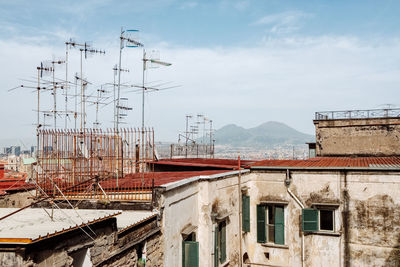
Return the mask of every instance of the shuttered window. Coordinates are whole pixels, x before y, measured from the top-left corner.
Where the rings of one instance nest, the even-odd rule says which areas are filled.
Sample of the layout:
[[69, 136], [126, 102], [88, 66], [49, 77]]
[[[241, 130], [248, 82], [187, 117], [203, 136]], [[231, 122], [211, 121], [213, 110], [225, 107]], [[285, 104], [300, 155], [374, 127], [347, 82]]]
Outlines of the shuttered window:
[[183, 251], [182, 252], [182, 258], [183, 258], [182, 262], [182, 266], [185, 267], [199, 267], [199, 243], [194, 241], [183, 241], [182, 244]]
[[318, 210], [316, 209], [303, 209], [302, 212], [302, 226], [303, 232], [313, 232], [318, 231]]
[[242, 195], [242, 230], [245, 232], [250, 232], [250, 197], [245, 195]]
[[260, 243], [264, 243], [266, 242], [265, 223], [265, 206], [263, 205], [257, 205], [257, 242]]
[[224, 221], [219, 224], [219, 247], [220, 263], [224, 263], [226, 260], [226, 222]]
[[272, 205], [257, 205], [257, 243], [272, 243], [284, 245], [285, 244], [284, 235], [285, 237], [284, 227], [285, 229], [284, 218], [284, 206], [275, 205], [271, 204]]
[[280, 206], [281, 207], [276, 206], [275, 209], [275, 218], [274, 222], [275, 226], [275, 234], [274, 232], [275, 240], [275, 244], [279, 244], [284, 245], [284, 208]]

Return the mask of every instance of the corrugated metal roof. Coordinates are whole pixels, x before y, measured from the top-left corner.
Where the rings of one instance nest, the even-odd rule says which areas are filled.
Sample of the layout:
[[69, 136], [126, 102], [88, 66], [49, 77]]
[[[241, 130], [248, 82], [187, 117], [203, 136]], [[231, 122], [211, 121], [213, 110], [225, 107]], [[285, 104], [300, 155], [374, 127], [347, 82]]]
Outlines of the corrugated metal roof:
[[[120, 214], [122, 212], [118, 210], [95, 210], [53, 209], [53, 221], [43, 209], [33, 208], [29, 208], [21, 211], [0, 221], [0, 243], [29, 243], [33, 242], [69, 231], [74, 230], [80, 227]], [[0, 208], [0, 218], [17, 210], [17, 208]]]
[[[122, 178], [118, 179], [118, 188], [127, 188], [139, 185], [141, 185], [143, 180], [145, 180], [145, 184], [152, 185], [148, 183], [150, 183], [154, 178], [154, 186], [161, 186], [173, 182], [181, 180], [192, 177], [203, 175], [210, 175], [222, 173], [230, 171], [228, 170], [214, 170], [210, 171], [196, 171], [174, 172], [156, 172], [142, 173], [130, 174]], [[112, 179], [114, 180], [110, 180], [99, 182], [103, 188], [111, 188], [116, 187], [116, 179]]]
[[309, 167], [352, 167], [375, 168], [400, 168], [400, 157], [335, 157], [316, 157], [305, 160], [265, 160], [259, 161], [251, 165], [251, 167], [302, 167], [300, 168]]
[[[187, 158], [183, 159], [163, 159], [158, 161], [150, 162], [157, 165], [164, 165], [181, 166], [202, 167], [207, 168], [207, 167], [227, 169], [238, 169], [238, 160], [226, 159], [214, 159], [194, 158]], [[243, 167], [255, 162], [256, 161], [242, 160], [241, 161], [241, 167]]]
[[122, 232], [134, 226], [151, 218], [157, 215], [157, 213], [156, 212], [148, 211], [123, 211], [122, 213], [116, 216], [117, 220], [117, 227], [119, 232]]

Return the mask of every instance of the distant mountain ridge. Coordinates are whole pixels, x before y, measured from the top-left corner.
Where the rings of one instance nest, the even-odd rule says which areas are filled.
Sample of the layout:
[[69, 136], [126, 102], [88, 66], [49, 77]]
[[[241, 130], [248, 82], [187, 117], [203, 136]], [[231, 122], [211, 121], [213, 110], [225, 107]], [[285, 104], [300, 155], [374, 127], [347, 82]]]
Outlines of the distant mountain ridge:
[[251, 147], [257, 146], [270, 147], [278, 145], [295, 145], [304, 144], [307, 142], [313, 142], [316, 138], [312, 135], [302, 133], [294, 129], [283, 123], [274, 121], [270, 121], [253, 128], [246, 129], [240, 126], [233, 124], [229, 124], [221, 128], [215, 132], [216, 145], [248, 146]]

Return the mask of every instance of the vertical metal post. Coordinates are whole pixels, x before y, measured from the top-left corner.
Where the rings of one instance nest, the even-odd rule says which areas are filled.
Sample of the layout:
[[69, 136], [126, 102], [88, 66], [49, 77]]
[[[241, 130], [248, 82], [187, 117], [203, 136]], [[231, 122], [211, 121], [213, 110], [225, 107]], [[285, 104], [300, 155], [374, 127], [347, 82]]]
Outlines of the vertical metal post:
[[56, 94], [55, 76], [55, 68], [54, 61], [52, 62], [53, 72], [52, 78], [53, 88], [53, 97], [54, 101], [53, 105], [54, 125], [54, 129], [58, 128], [57, 127], [57, 122], [56, 124], [57, 119], [56, 108], [57, 105], [56, 104], [57, 99]]
[[83, 51], [84, 50], [80, 49], [80, 73], [81, 89], [81, 132], [82, 132], [84, 127], [83, 122], [84, 121], [83, 118], [84, 114], [83, 113], [83, 78], [82, 61], [82, 55]]
[[114, 114], [113, 113], [114, 120], [114, 129], [116, 129], [116, 90], [115, 83], [116, 83], [115, 79], [117, 72], [117, 65], [115, 65], [115, 68], [113, 70], [113, 79], [114, 77], [113, 84], [113, 98]]
[[74, 117], [75, 127], [75, 131], [77, 128], [77, 96], [78, 98], [77, 91], [77, 77], [75, 77], [75, 94], [74, 98], [75, 102]]
[[123, 28], [121, 27], [120, 45], [119, 61], [118, 78], [118, 88], [117, 105], [117, 116], [116, 127], [117, 133], [118, 135], [119, 121], [119, 114], [120, 96], [120, 87], [121, 69], [121, 61], [123, 45]]
[[145, 79], [146, 61], [146, 53], [144, 48], [143, 51], [143, 68], [142, 85], [142, 130], [144, 127], [144, 115], [145, 103], [144, 105], [145, 97]]
[[66, 82], [64, 90], [65, 90], [65, 129], [67, 129], [67, 125], [68, 109], [68, 89], [69, 85], [68, 78], [68, 45], [66, 42], [66, 58], [65, 62], [66, 66]]

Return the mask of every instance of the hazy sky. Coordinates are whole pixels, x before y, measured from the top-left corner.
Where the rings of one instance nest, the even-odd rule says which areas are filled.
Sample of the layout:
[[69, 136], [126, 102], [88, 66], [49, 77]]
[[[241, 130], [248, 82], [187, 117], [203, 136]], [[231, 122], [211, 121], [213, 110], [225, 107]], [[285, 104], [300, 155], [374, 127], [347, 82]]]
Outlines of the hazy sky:
[[[65, 41], [72, 37], [79, 42], [90, 41], [93, 47], [106, 50], [106, 56], [95, 55], [84, 61], [84, 75], [92, 84], [88, 91], [94, 91], [102, 84], [113, 81], [112, 67], [118, 62], [120, 27], [140, 30], [140, 39], [148, 50], [156, 49], [160, 51], [161, 59], [173, 63], [172, 66], [148, 70], [147, 82], [159, 81], [181, 86], [171, 90], [148, 94], [146, 98], [146, 125], [155, 127], [157, 140], [176, 140], [179, 131], [184, 131], [186, 114], [202, 113], [213, 120], [217, 129], [231, 122], [249, 129], [269, 120], [280, 121], [306, 133], [314, 133], [312, 121], [315, 111], [380, 108], [385, 104], [399, 105], [400, 63], [400, 1], [389, 0], [331, 1], [304, 0], [286, 1], [279, 0], [219, 1], [178, 1], [170, 0], [136, 1], [85, 0], [75, 1], [12, 1], [0, 0], [0, 84], [1, 138], [25, 138], [34, 134], [36, 94], [30, 89], [6, 90], [21, 84], [31, 84], [20, 79], [35, 80], [37, 66], [44, 60], [63, 57], [65, 53]], [[141, 62], [142, 50], [138, 48], [124, 48], [121, 66], [131, 71], [122, 75], [122, 83], [141, 83]], [[133, 109], [127, 120], [129, 127], [139, 126], [141, 117], [141, 95], [123, 91]], [[112, 106], [100, 108], [102, 127], [112, 127]], [[70, 76], [79, 69], [79, 50], [70, 51]], [[43, 109], [51, 109], [51, 96], [49, 92], [42, 94]], [[92, 125], [94, 118], [94, 106], [88, 106], [88, 125]], [[65, 78], [65, 69], [61, 67], [56, 70], [56, 77]], [[64, 99], [59, 91], [58, 107], [64, 110]], [[63, 126], [63, 119], [59, 118], [59, 124]], [[68, 123], [73, 126], [73, 119]]]

